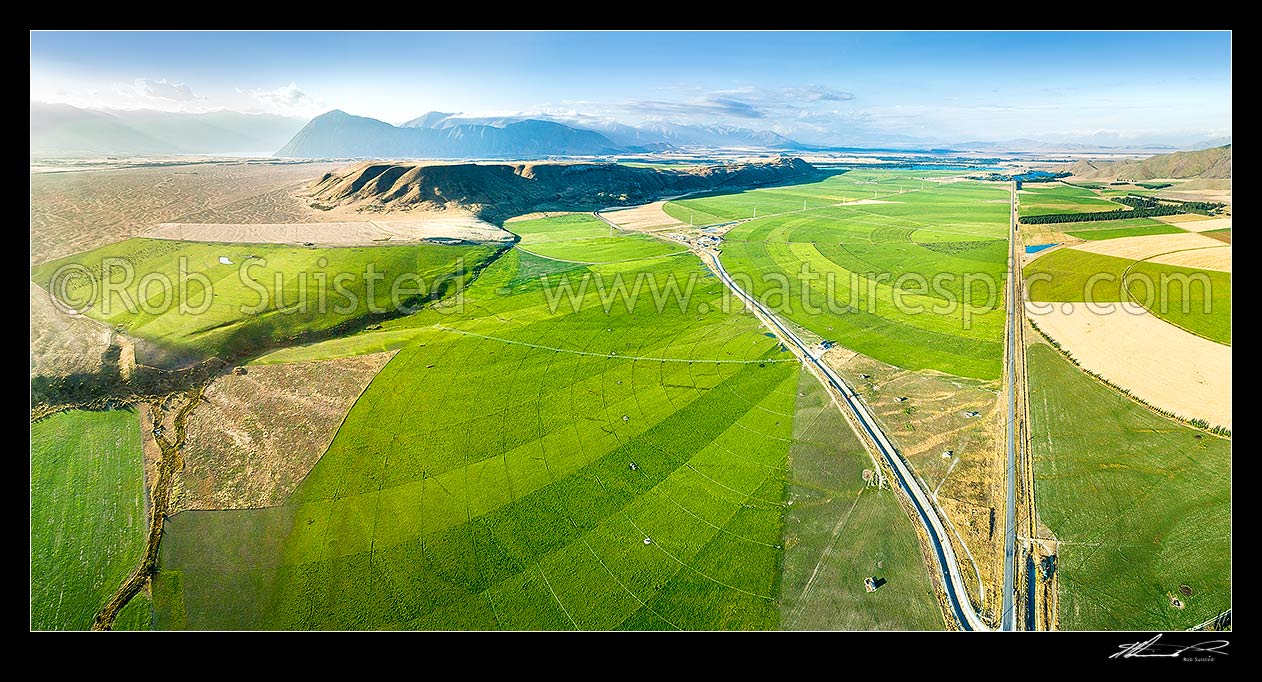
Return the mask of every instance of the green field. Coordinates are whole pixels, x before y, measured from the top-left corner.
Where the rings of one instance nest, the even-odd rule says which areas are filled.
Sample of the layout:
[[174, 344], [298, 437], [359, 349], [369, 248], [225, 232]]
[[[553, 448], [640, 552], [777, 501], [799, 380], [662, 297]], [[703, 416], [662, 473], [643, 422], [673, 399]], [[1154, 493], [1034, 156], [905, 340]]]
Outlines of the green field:
[[[31, 628], [37, 630], [87, 630], [96, 614], [142, 559], [147, 525], [145, 519], [140, 424], [135, 411], [118, 410], [105, 412], [70, 411], [56, 414], [31, 425]], [[119, 615], [117, 629], [143, 629], [149, 627], [148, 601], [142, 593]]]
[[[803, 372], [799, 381], [793, 440], [789, 454], [789, 498], [793, 503], [785, 513], [784, 555], [780, 608], [782, 628], [800, 630], [827, 630], [942, 629], [945, 621], [935, 602], [915, 596], [933, 592], [915, 532], [908, 526], [893, 490], [866, 486], [861, 473], [873, 467], [871, 459], [820, 383], [808, 372]], [[884, 578], [887, 582], [873, 594], [858, 589], [867, 577]]]
[[1041, 183], [1037, 186], [1024, 185], [1018, 196], [1020, 216], [1106, 211], [1126, 209], [1125, 205], [1109, 200], [1095, 190], [1059, 183]]
[[[691, 210], [720, 220], [751, 215], [756, 206], [759, 216], [730, 230], [722, 247], [722, 261], [733, 277], [769, 306], [812, 333], [888, 363], [912, 369], [932, 369], [963, 376], [990, 379], [999, 377], [1002, 351], [1003, 318], [1002, 295], [1007, 249], [1008, 191], [1004, 186], [970, 182], [940, 183], [921, 180], [923, 171], [851, 171], [819, 182], [669, 202], [665, 209], [677, 218]], [[872, 198], [874, 192], [882, 203], [835, 206], [841, 199]]]
[[548, 258], [587, 264], [595, 264], [655, 257], [688, 252], [683, 244], [674, 244], [645, 235], [620, 233], [612, 230], [610, 226], [589, 213], [582, 213], [508, 222], [506, 228], [521, 236], [520, 248], [530, 253]]
[[[403, 346], [353, 407], [327, 452], [283, 507], [261, 510], [181, 513], [170, 520], [154, 595], [158, 627], [326, 629], [768, 629], [777, 627], [789, 453], [793, 442], [801, 366], [744, 311], [722, 311], [723, 286], [692, 256], [633, 260], [641, 241], [623, 235], [628, 247], [608, 264], [577, 266], [513, 249], [487, 268], [456, 306], [438, 306], [383, 324], [384, 329], [276, 354], [269, 361], [359, 353], [389, 343]], [[578, 296], [579, 305], [551, 297], [564, 277], [573, 285], [582, 277], [647, 283], [633, 304], [622, 298], [602, 306], [602, 289], [593, 285]], [[925, 627], [909, 615], [937, 608], [927, 591], [901, 588], [886, 600], [919, 602], [891, 612], [886, 626]], [[672, 279], [695, 286], [685, 308], [653, 296]], [[558, 221], [540, 229], [534, 245], [562, 244], [574, 223]], [[882, 536], [914, 537], [905, 516], [881, 518]]]
[[[1199, 623], [1231, 606], [1231, 443], [1160, 417], [1085, 375], [1046, 344], [1036, 342], [1027, 351], [1030, 391], [1031, 444], [1034, 457], [1036, 498], [1040, 517], [1059, 539], [1060, 628], [1068, 630], [1180, 630]], [[1183, 610], [1171, 606], [1171, 595], [1185, 603]], [[1179, 592], [1183, 584], [1191, 588], [1191, 596]]]
[[1171, 234], [1184, 231], [1176, 226], [1150, 218], [1133, 218], [1129, 219], [1062, 224], [1067, 230], [1066, 234], [1088, 240], [1099, 240], [1133, 236], [1139, 236], [1157, 234]]
[[[136, 238], [42, 265], [34, 270], [31, 278], [42, 287], [67, 285], [68, 302], [93, 304], [85, 314], [154, 344], [156, 351], [182, 361], [244, 353], [306, 334], [327, 331], [337, 325], [378, 316], [439, 291], [458, 289], [466, 273], [473, 271], [495, 251], [489, 246], [420, 245], [317, 249], [276, 245], [202, 243]], [[205, 283], [190, 274], [181, 288], [181, 271], [198, 274], [211, 284], [213, 295], [208, 298]], [[106, 297], [102, 281], [119, 282]]]
[[[1126, 301], [1138, 302], [1155, 315], [1194, 333], [1224, 344], [1231, 344], [1231, 273], [1188, 268], [1091, 253], [1073, 249], [1061, 249], [1034, 260], [1024, 270], [1031, 302], [1080, 302], [1089, 300], [1099, 303]], [[1030, 278], [1048, 276], [1052, 279], [1035, 281]], [[1088, 288], [1093, 277], [1097, 280]]]

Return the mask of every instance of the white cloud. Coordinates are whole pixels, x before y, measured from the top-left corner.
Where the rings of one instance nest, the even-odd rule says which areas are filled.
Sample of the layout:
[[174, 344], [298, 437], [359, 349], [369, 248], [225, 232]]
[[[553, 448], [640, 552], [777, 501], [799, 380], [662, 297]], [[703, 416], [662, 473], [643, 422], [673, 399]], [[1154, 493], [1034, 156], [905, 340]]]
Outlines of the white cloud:
[[174, 83], [163, 79], [157, 80], [142, 78], [136, 80], [134, 85], [136, 92], [144, 96], [169, 100], [186, 102], [206, 99], [196, 95], [190, 87], [183, 83]]
[[237, 90], [238, 92], [249, 96], [259, 103], [266, 112], [290, 115], [313, 115], [322, 112], [329, 107], [314, 99], [294, 83], [272, 89], [261, 89]]

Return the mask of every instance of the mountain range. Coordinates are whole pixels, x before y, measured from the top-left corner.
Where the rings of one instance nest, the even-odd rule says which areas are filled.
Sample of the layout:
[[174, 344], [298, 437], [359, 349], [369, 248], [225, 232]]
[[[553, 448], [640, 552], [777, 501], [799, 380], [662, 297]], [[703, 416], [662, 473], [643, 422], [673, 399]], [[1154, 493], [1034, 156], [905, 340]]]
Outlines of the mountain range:
[[586, 156], [663, 151], [680, 147], [752, 148], [785, 150], [801, 148], [796, 142], [772, 132], [725, 126], [710, 126], [655, 122], [636, 127], [588, 116], [578, 122], [550, 117], [462, 117], [444, 112], [430, 112], [396, 126], [374, 119], [351, 115], [336, 109], [313, 119], [293, 139], [275, 154], [284, 157], [409, 157], [443, 159], [493, 158], [529, 158], [549, 156]]
[[274, 155], [282, 157], [323, 158], [334, 157], [405, 157], [439, 159], [494, 158], [525, 158], [547, 156], [587, 156], [617, 153], [622, 149], [599, 132], [572, 128], [555, 122], [533, 119], [506, 122], [502, 126], [462, 122], [439, 127], [431, 125], [435, 116], [428, 114], [398, 127], [372, 118], [350, 115], [338, 109], [315, 117]]
[[598, 132], [620, 147], [630, 148], [667, 145], [672, 146], [749, 147], [773, 149], [793, 149], [803, 145], [772, 131], [719, 125], [684, 124], [662, 121], [648, 121], [639, 126], [627, 125], [608, 118], [577, 115], [563, 117], [546, 115], [497, 117], [465, 117], [455, 114], [432, 111], [404, 123], [399, 127], [434, 128], [447, 128], [460, 125], [485, 125], [503, 127], [511, 123], [529, 120], [546, 120], [573, 128]]
[[[66, 105], [31, 102], [31, 156], [102, 154], [119, 155], [241, 154], [305, 158], [347, 158], [512, 159], [621, 154], [643, 154], [684, 149], [742, 149], [776, 151], [970, 151], [995, 154], [1012, 152], [1061, 153], [1104, 151], [1138, 154], [1176, 150], [1171, 146], [1118, 144], [1113, 141], [1051, 142], [1029, 139], [932, 144], [912, 137], [895, 142], [840, 147], [802, 143], [769, 130], [652, 120], [633, 126], [609, 118], [582, 114], [476, 117], [433, 110], [399, 125], [333, 110], [304, 123], [301, 118], [236, 112], [178, 113], [147, 110], [91, 110]], [[1218, 146], [1231, 138], [1211, 140], [1191, 148]]]
[[181, 113], [146, 110], [90, 110], [67, 105], [31, 102], [31, 155], [126, 154], [138, 155], [183, 154], [241, 154], [266, 155], [288, 141], [303, 125], [303, 119], [266, 114], [247, 114], [227, 110], [203, 113]]

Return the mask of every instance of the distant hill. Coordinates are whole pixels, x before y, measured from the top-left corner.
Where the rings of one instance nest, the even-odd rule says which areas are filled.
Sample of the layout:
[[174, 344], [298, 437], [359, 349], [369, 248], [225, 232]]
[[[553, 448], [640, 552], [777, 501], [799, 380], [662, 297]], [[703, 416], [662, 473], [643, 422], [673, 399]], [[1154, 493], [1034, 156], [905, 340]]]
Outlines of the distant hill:
[[353, 157], [459, 159], [544, 157], [554, 155], [585, 156], [615, 153], [619, 147], [598, 132], [577, 129], [549, 121], [525, 120], [509, 123], [501, 127], [479, 124], [459, 124], [435, 128], [437, 113], [433, 112], [397, 127], [375, 119], [350, 115], [338, 109], [314, 118], [277, 152], [275, 156], [312, 158]]
[[616, 205], [633, 205], [688, 192], [736, 188], [773, 184], [814, 174], [819, 170], [799, 158], [781, 157], [772, 161], [692, 167], [684, 170], [635, 167], [611, 163], [456, 164], [361, 163], [328, 173], [310, 186], [310, 199], [323, 207], [349, 206], [368, 211], [386, 211], [464, 209], [495, 223], [516, 215], [547, 210], [593, 210]]
[[36, 155], [120, 154], [189, 154], [244, 153], [264, 155], [293, 136], [303, 123], [303, 119], [263, 114], [247, 114], [230, 111], [199, 113], [184, 113], [147, 110], [90, 110], [63, 104], [51, 104], [31, 102], [31, 154]]
[[1071, 166], [1070, 170], [1075, 177], [1107, 180], [1144, 181], [1162, 178], [1187, 179], [1231, 179], [1232, 155], [1231, 144], [1196, 151], [1180, 152], [1159, 155], [1140, 160], [1129, 160], [1112, 162], [1080, 161]]

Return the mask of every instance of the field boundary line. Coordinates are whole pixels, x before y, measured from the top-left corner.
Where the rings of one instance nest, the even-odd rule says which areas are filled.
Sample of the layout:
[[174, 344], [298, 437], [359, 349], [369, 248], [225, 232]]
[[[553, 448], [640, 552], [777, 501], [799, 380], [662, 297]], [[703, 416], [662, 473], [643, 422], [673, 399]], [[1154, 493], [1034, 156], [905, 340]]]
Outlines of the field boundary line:
[[1039, 334], [1045, 344], [1067, 361], [1078, 370], [1100, 384], [1156, 415], [1175, 422], [1181, 425], [1221, 439], [1231, 441], [1230, 429], [1224, 434], [1194, 423], [1191, 419], [1151, 404], [1132, 394], [1126, 389], [1112, 382], [1094, 371], [1082, 366], [1070, 351], [1060, 346], [1058, 342], [1032, 320], [1027, 319], [1032, 327]]
[[[675, 252], [660, 255], [610, 261], [599, 261], [593, 262], [570, 260], [546, 256], [529, 250], [518, 245], [514, 247], [520, 251], [539, 258], [572, 264], [585, 265], [605, 265], [661, 259], [689, 253], [691, 252], [687, 249]], [[556, 240], [548, 243], [566, 243], [578, 240]]]
[[[1129, 286], [1126, 282], [1126, 278], [1134, 267], [1155, 258], [1169, 254], [1223, 247], [1215, 246], [1197, 247], [1185, 249], [1180, 249], [1152, 255], [1136, 260], [1123, 271], [1120, 281], [1124, 285], [1121, 292], [1132, 302], [1148, 311], [1152, 316], [1177, 328], [1198, 337], [1230, 348], [1232, 344], [1224, 344], [1201, 333], [1187, 328], [1182, 325], [1160, 316], [1137, 300], [1131, 295]], [[1222, 272], [1220, 271], [1213, 271], [1206, 268], [1186, 268], [1191, 269], [1208, 270], [1212, 272]], [[1173, 266], [1177, 268], [1186, 266]], [[1232, 245], [1226, 245], [1228, 249]]]
[[516, 345], [539, 349], [591, 357], [645, 361], [688, 363], [747, 364], [798, 362], [797, 358], [785, 359], [757, 359], [751, 360], [669, 358], [610, 354], [560, 348], [501, 338], [434, 324], [434, 328], [444, 331], [495, 341], [511, 345]]

